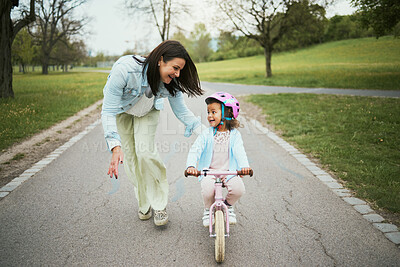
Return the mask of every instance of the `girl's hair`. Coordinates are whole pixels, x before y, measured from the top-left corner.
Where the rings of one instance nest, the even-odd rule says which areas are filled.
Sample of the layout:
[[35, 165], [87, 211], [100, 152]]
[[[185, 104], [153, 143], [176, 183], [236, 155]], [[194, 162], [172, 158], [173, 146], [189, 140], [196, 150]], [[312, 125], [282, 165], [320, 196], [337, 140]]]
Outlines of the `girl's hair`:
[[169, 93], [174, 97], [178, 91], [188, 94], [190, 96], [201, 96], [204, 92], [201, 88], [199, 79], [196, 67], [183, 45], [177, 41], [172, 40], [168, 40], [161, 43], [148, 55], [144, 61], [139, 60], [138, 58], [134, 57], [137, 62], [144, 65], [143, 72], [147, 67], [147, 79], [152, 91], [153, 95], [158, 95], [160, 80], [160, 75], [158, 63], [162, 56], [165, 63], [175, 58], [181, 58], [185, 60], [185, 65], [183, 69], [181, 69], [179, 77], [175, 77], [169, 84], [164, 84]]
[[[223, 122], [227, 130], [231, 131], [233, 129], [237, 128], [242, 127], [239, 121], [233, 117], [233, 111], [231, 107], [228, 107], [224, 105], [224, 111], [225, 117], [231, 118], [231, 120], [223, 120]], [[221, 108], [223, 103], [220, 101], [214, 98], [209, 98], [205, 100], [207, 105], [214, 103], [218, 103], [221, 104]]]

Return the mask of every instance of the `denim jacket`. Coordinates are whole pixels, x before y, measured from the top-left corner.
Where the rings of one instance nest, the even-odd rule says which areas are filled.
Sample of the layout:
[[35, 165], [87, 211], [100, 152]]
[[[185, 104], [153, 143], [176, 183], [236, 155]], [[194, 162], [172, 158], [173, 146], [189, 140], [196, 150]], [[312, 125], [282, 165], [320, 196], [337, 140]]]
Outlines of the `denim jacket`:
[[[213, 154], [214, 140], [214, 127], [210, 127], [205, 130], [199, 135], [189, 151], [187, 159], [186, 167], [196, 167], [198, 162], [198, 170], [208, 169], [211, 164]], [[230, 131], [229, 150], [229, 171], [241, 170], [242, 168], [249, 167], [247, 156], [243, 145], [243, 141], [241, 135], [239, 131], [235, 129]], [[227, 181], [233, 177], [232, 175], [227, 177]], [[199, 176], [199, 181], [201, 181], [203, 177]]]
[[[121, 146], [121, 140], [117, 131], [116, 120], [116, 115], [125, 112], [138, 102], [139, 96], [143, 95], [149, 86], [147, 79], [146, 71], [143, 72], [143, 65], [139, 64], [131, 55], [122, 57], [115, 62], [107, 79], [103, 92], [104, 96], [101, 117], [104, 133], [109, 151], [116, 146]], [[194, 129], [201, 125], [200, 119], [196, 117], [187, 107], [184, 101], [183, 93], [179, 91], [172, 97], [161, 81], [159, 89], [159, 93], [154, 98], [154, 108], [158, 110], [162, 110], [164, 106], [163, 98], [168, 97], [171, 107], [176, 117], [186, 126], [184, 136], [189, 137]], [[143, 60], [144, 58], [137, 57]]]

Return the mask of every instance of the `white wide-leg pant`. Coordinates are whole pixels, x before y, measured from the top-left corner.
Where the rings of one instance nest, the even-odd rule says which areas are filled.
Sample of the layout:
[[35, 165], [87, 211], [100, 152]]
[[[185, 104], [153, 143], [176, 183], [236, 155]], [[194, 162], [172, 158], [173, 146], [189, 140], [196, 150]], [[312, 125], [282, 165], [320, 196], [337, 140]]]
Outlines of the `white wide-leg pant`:
[[166, 168], [156, 148], [154, 140], [160, 111], [156, 110], [152, 110], [143, 117], [138, 117], [125, 113], [117, 115], [117, 126], [119, 135], [121, 136], [122, 148], [124, 155], [123, 165], [126, 173], [134, 186], [136, 198], [138, 202], [139, 209], [142, 213], [146, 213], [151, 206], [155, 210], [162, 210], [166, 207], [168, 200], [168, 194], [169, 188], [166, 176]]

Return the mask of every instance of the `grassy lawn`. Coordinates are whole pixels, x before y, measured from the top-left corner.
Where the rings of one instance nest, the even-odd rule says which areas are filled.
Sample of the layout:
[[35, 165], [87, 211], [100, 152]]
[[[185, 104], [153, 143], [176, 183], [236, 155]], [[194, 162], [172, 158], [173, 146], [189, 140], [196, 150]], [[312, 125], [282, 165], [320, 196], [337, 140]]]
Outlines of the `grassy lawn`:
[[376, 208], [400, 214], [400, 99], [360, 97], [301, 94], [279, 94], [277, 95], [257, 95], [249, 96], [247, 100], [262, 107], [264, 112], [267, 116], [267, 122], [272, 125], [282, 134], [283, 138], [294, 144], [303, 151], [318, 159], [327, 168], [334, 172], [347, 186], [355, 191], [358, 197], [366, 199]]
[[43, 75], [37, 73], [21, 75], [14, 75], [13, 83], [13, 87], [15, 95], [15, 99], [0, 99], [0, 151], [6, 148], [12, 144], [50, 127], [55, 124], [73, 115], [77, 112], [89, 106], [102, 98], [102, 91], [107, 77], [107, 73], [60, 73], [62, 72]]
[[370, 89], [395, 90], [400, 90], [400, 40], [392, 37], [384, 37], [379, 39], [369, 38], [347, 40], [327, 43], [296, 51], [272, 54], [272, 68], [273, 78], [265, 79], [265, 61], [264, 56], [259, 56], [222, 61], [197, 64], [201, 80], [213, 82], [222, 82], [246, 84], [290, 86], [298, 87], [327, 88]]

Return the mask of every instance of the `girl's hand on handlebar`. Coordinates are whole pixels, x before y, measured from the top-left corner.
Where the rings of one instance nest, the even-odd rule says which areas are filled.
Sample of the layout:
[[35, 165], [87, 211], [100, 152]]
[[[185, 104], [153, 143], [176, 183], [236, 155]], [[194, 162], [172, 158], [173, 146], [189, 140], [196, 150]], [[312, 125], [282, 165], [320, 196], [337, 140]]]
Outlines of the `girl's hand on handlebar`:
[[188, 167], [186, 171], [185, 170], [185, 174], [186, 178], [188, 176], [199, 176], [200, 173], [196, 168], [192, 167]]
[[247, 167], [246, 168], [242, 168], [241, 171], [241, 175], [239, 175], [241, 178], [245, 175], [250, 175], [251, 177], [253, 172], [251, 168]]
[[118, 164], [121, 163], [122, 165], [123, 161], [123, 153], [120, 146], [119, 146], [112, 148], [112, 157], [111, 162], [109, 166], [109, 169], [107, 173], [107, 174], [111, 176], [109, 177], [112, 178], [114, 174], [117, 180], [118, 178]]

